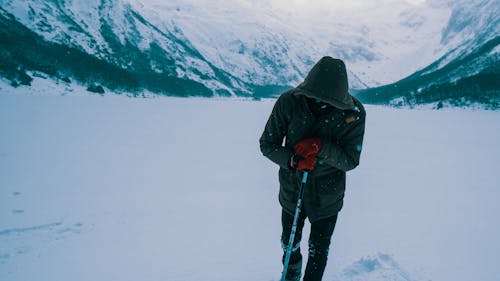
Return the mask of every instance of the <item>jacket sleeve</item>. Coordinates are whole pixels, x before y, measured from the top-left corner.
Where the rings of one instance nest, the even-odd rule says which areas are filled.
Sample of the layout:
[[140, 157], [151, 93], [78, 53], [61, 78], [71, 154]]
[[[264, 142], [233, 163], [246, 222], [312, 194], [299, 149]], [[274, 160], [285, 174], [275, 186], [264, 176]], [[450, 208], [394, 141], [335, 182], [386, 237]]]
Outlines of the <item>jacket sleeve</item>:
[[318, 154], [318, 158], [323, 160], [323, 163], [343, 171], [348, 171], [353, 169], [359, 165], [360, 155], [361, 154], [365, 125], [365, 114], [359, 118], [350, 130], [340, 139], [336, 141], [327, 141], [323, 140], [322, 146]]
[[265, 156], [278, 165], [283, 168], [289, 169], [290, 160], [293, 155], [293, 151], [291, 149], [287, 148], [282, 145], [288, 129], [288, 122], [285, 112], [283, 95], [276, 101], [271, 114], [267, 122], [264, 130], [260, 138], [260, 149], [264, 156]]

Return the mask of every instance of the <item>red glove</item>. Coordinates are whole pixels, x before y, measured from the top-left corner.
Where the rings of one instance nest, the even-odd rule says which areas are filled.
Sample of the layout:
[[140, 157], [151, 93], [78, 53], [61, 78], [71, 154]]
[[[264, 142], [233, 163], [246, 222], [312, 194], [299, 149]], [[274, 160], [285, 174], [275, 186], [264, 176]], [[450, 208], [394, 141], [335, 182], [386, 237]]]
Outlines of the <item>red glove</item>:
[[296, 154], [306, 158], [312, 155], [316, 155], [319, 151], [321, 147], [321, 139], [319, 138], [310, 138], [302, 140], [295, 145], [294, 150]]
[[314, 155], [313, 155], [300, 160], [299, 159], [296, 169], [299, 170], [311, 171], [314, 169], [317, 159], [318, 158]]

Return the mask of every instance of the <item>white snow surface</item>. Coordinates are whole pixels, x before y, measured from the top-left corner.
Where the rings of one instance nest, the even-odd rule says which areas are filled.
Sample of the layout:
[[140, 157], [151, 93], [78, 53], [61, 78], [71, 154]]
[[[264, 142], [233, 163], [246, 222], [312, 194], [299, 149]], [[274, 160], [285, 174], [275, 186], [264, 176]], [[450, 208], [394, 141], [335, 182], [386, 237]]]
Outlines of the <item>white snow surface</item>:
[[[280, 273], [280, 209], [277, 197], [278, 191], [277, 166], [260, 154], [258, 140], [275, 100], [256, 101], [232, 99], [129, 98], [125, 95], [88, 95], [82, 88], [50, 83], [43, 79], [34, 79], [35, 87], [14, 89], [0, 80], [0, 280], [112, 280], [233, 281], [278, 280]], [[498, 280], [500, 253], [500, 227], [498, 223], [500, 187], [500, 112], [456, 109], [442, 111], [397, 109], [367, 106], [367, 126], [360, 167], [348, 173], [347, 194], [334, 235], [324, 281], [358, 281]], [[301, 249], [306, 254], [307, 244], [305, 238]], [[308, 237], [308, 223], [303, 237]]]

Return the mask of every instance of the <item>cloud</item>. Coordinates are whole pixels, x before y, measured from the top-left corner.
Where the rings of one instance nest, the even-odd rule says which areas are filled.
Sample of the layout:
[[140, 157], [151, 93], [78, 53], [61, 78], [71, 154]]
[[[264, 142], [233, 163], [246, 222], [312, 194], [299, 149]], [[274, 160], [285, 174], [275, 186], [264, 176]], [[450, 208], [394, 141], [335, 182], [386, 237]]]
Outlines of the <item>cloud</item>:
[[406, 2], [407, 2], [414, 5], [420, 5], [425, 3], [427, 1], [425, 0], [406, 0]]

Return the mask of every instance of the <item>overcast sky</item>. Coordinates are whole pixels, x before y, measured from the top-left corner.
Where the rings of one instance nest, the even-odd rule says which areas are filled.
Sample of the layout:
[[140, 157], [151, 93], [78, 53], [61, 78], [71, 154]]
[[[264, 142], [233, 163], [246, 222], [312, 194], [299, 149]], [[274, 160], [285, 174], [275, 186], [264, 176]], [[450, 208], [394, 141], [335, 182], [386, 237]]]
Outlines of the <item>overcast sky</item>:
[[314, 11], [328, 11], [351, 10], [364, 10], [378, 7], [380, 8], [385, 6], [389, 7], [395, 4], [410, 4], [415, 6], [419, 6], [425, 4], [426, 0], [351, 0], [347, 1], [341, 0], [259, 0], [263, 4], [272, 5], [276, 7], [280, 7], [285, 10]]
[[[339, 15], [350, 15], [362, 13], [366, 16], [366, 12], [377, 10], [376, 16], [381, 18], [385, 14], [398, 13], [403, 9], [422, 8], [431, 5], [431, 3], [446, 2], [441, 0], [436, 1], [428, 0], [351, 0], [347, 1], [343, 0], [238, 0], [242, 2], [248, 2], [250, 6], [259, 6], [265, 9], [270, 8], [278, 14], [283, 13], [287, 14], [290, 13], [297, 17], [305, 19], [312, 19], [332, 14]], [[207, 3], [215, 0], [203, 0]]]
[[[285, 10], [296, 9], [302, 10], [315, 9], [321, 10], [358, 9], [368, 9], [372, 7], [382, 7], [386, 6], [388, 7], [394, 4], [409, 4], [417, 6], [422, 5], [429, 0], [348, 0], [350, 1], [344, 0], [232, 0], [227, 2], [218, 0], [200, 0], [196, 1], [190, 0], [177, 0], [173, 2], [181, 3], [184, 2], [191, 3], [196, 2], [201, 6], [205, 6], [211, 4], [219, 5], [219, 6], [224, 4], [230, 6], [238, 2], [246, 2], [252, 4], [257, 4], [260, 6], [267, 6], [271, 5], [276, 7], [280, 7]], [[163, 0], [135, 0], [144, 3], [158, 3], [167, 4]]]
[[138, 2], [160, 6], [183, 5], [183, 4], [190, 5], [209, 11], [215, 9], [221, 9], [235, 7], [246, 7], [250, 9], [255, 9], [255, 13], [262, 9], [271, 10], [279, 14], [283, 13], [288, 14], [290, 13], [303, 18], [312, 18], [326, 14], [341, 12], [352, 12], [354, 13], [373, 10], [384, 11], [391, 13], [400, 8], [420, 8], [424, 6], [432, 5], [431, 3], [447, 2], [448, 0], [359, 0], [229, 0], [173, 0], [169, 1], [161, 0], [129, 0], [133, 2]]
[[349, 1], [333, 0], [280, 0], [273, 0], [269, 2], [274, 2], [284, 6], [290, 6], [290, 4], [297, 6], [313, 6], [321, 8], [322, 7], [327, 7], [340, 9], [347, 8], [363, 8], [369, 6], [377, 6], [404, 2], [415, 5], [419, 5], [426, 2], [426, 0], [351, 0]]

